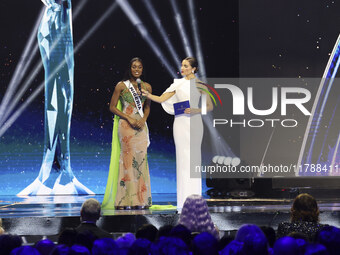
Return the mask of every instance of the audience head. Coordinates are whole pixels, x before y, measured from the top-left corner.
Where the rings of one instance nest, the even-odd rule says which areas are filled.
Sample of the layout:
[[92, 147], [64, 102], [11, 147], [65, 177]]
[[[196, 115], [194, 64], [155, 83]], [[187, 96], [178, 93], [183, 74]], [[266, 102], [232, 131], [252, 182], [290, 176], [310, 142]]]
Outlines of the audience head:
[[141, 238], [139, 239], [137, 239], [132, 245], [129, 250], [128, 255], [149, 255], [150, 253], [151, 246], [152, 242], [147, 239]]
[[316, 238], [316, 242], [321, 244], [325, 246], [327, 249], [330, 255], [335, 255], [339, 253], [340, 233], [340, 229], [332, 226], [325, 226], [317, 233]]
[[265, 236], [261, 234], [257, 234], [253, 235], [247, 235], [244, 241], [243, 247], [242, 250], [244, 255], [267, 255], [268, 253], [268, 244], [267, 240]]
[[169, 237], [171, 232], [173, 228], [173, 226], [171, 225], [163, 225], [165, 226], [160, 227], [157, 234], [156, 239], [158, 240], [162, 237]]
[[17, 235], [3, 234], [4, 235], [0, 235], [0, 248], [1, 254], [5, 255], [9, 255], [11, 251], [15, 248], [20, 247], [22, 244], [22, 239], [18, 236]]
[[243, 243], [235, 240], [233, 240], [221, 251], [221, 255], [243, 255], [243, 250], [242, 252], [243, 247]]
[[152, 244], [151, 247], [151, 255], [189, 255], [189, 249], [188, 247], [181, 239], [173, 237], [163, 237], [157, 242]]
[[70, 253], [70, 247], [66, 245], [62, 244], [63, 245], [57, 245], [51, 253], [51, 255], [69, 255]]
[[264, 238], [266, 238], [264, 233], [262, 231], [257, 225], [251, 224], [245, 224], [244, 226], [243, 224], [237, 232], [235, 238], [236, 241], [241, 242], [243, 243], [248, 235], [253, 236], [257, 234], [263, 237]]
[[232, 241], [234, 240], [234, 237], [228, 235], [224, 235], [218, 242], [218, 250], [221, 251]]
[[119, 248], [127, 248], [131, 247], [135, 240], [136, 240], [135, 236], [131, 233], [127, 233], [117, 239], [116, 242]]
[[78, 233], [76, 237], [75, 244], [86, 247], [89, 251], [91, 251], [93, 246], [94, 241], [98, 238], [91, 232], [92, 231], [86, 230], [85, 231]]
[[85, 247], [80, 245], [73, 245], [70, 249], [70, 253], [68, 254], [73, 255], [91, 255], [91, 254], [88, 248]]
[[309, 244], [309, 240], [308, 236], [302, 233], [294, 232], [293, 232], [288, 235], [288, 236], [294, 238], [296, 243], [298, 247], [299, 254], [304, 254], [306, 246]]
[[316, 201], [314, 197], [306, 193], [304, 193], [297, 196], [294, 201], [291, 210], [291, 221], [294, 222], [301, 221], [314, 222], [318, 222], [319, 220], [319, 209]]
[[156, 238], [158, 230], [157, 229], [154, 225], [150, 224], [145, 224], [137, 230], [136, 234], [136, 238], [144, 238], [149, 240], [150, 242], [154, 242]]
[[179, 224], [173, 228], [170, 233], [170, 236], [173, 237], [181, 239], [186, 245], [190, 246], [191, 242], [191, 231], [186, 227], [183, 225]]
[[217, 230], [216, 230], [208, 210], [207, 204], [203, 197], [199, 195], [191, 195], [186, 198], [182, 211], [180, 216], [179, 223], [185, 226], [192, 232], [208, 232], [212, 234], [215, 238], [219, 238]]
[[299, 249], [295, 239], [291, 237], [282, 237], [277, 240], [274, 245], [274, 255], [298, 255], [299, 253]]
[[29, 246], [23, 246], [13, 249], [11, 253], [9, 254], [12, 255], [40, 255], [40, 254], [36, 248]]
[[119, 255], [119, 248], [116, 242], [111, 238], [100, 238], [102, 239], [97, 239], [93, 244], [92, 251], [92, 255]]
[[326, 248], [326, 247], [320, 244], [308, 244], [306, 247], [304, 255], [329, 255], [329, 253]]
[[265, 235], [267, 239], [269, 247], [273, 247], [276, 240], [276, 235], [275, 230], [271, 227], [265, 226], [261, 226], [260, 228]]
[[192, 246], [192, 250], [194, 255], [218, 255], [218, 242], [216, 238], [214, 236], [207, 232], [203, 232], [199, 234], [193, 239]]
[[81, 220], [83, 221], [87, 221], [96, 222], [100, 217], [101, 210], [101, 206], [98, 200], [97, 200], [93, 198], [89, 198], [91, 199], [87, 199], [82, 205], [80, 213], [81, 215]]
[[38, 250], [41, 255], [49, 255], [53, 249], [54, 249], [55, 245], [52, 241], [48, 239], [43, 239], [45, 240], [41, 240], [35, 244], [35, 248]]
[[73, 246], [75, 243], [77, 234], [78, 234], [76, 230], [73, 228], [67, 228], [61, 232], [58, 238], [58, 244], [64, 244], [68, 246], [69, 247]]

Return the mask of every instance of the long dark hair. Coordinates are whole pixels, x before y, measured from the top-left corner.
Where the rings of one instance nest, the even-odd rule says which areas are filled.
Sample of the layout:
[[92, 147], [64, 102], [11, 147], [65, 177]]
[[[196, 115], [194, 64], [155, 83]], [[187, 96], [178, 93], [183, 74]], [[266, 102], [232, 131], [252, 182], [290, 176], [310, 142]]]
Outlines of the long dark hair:
[[317, 222], [319, 221], [319, 209], [317, 203], [317, 202], [314, 197], [306, 193], [304, 193], [297, 196], [294, 201], [291, 210], [291, 221], [294, 222], [300, 221]]
[[143, 72], [141, 76], [142, 80], [144, 80], [144, 65], [142, 59], [138, 57], [135, 57], [131, 59], [123, 77], [123, 81], [131, 79], [133, 77], [131, 71], [131, 67], [133, 63], [133, 62], [138, 61], [142, 64], [143, 68]]

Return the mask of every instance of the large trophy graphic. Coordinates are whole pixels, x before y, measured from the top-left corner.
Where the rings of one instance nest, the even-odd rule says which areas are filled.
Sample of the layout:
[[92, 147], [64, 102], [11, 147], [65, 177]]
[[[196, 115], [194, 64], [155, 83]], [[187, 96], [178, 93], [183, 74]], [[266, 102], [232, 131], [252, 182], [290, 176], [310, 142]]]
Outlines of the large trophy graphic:
[[70, 161], [70, 127], [73, 102], [74, 74], [73, 42], [72, 33], [72, 23], [71, 0], [41, 0], [46, 6], [44, 14], [38, 30], [38, 41], [45, 72], [45, 115], [44, 138], [44, 153], [43, 160], [38, 177], [27, 187], [17, 195], [50, 195], [73, 194], [94, 194], [92, 191], [79, 182], [72, 172]]

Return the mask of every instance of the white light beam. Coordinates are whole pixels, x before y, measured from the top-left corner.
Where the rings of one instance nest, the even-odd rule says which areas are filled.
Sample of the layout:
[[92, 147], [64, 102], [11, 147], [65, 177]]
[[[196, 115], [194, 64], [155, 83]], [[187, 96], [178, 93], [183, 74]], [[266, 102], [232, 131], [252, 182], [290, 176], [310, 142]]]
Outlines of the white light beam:
[[117, 0], [117, 1], [120, 6], [132, 23], [137, 29], [147, 43], [158, 58], [158, 59], [166, 68], [172, 77], [176, 77], [177, 75], [175, 71], [171, 66], [167, 60], [162, 53], [160, 49], [153, 39], [140, 19], [137, 14], [126, 0]]
[[[27, 100], [22, 103], [21, 105], [4, 124], [0, 124], [0, 138], [16, 120], [26, 109], [30, 104], [39, 94], [43, 89], [45, 84], [45, 81], [39, 85], [27, 99]], [[114, 2], [110, 7], [101, 17], [96, 23], [89, 31], [80, 41], [76, 46], [74, 50], [74, 54], [78, 51], [88, 38], [96, 31], [94, 28], [98, 28], [110, 15], [116, 8], [118, 3]], [[65, 63], [65, 61], [62, 61], [48, 79], [49, 80], [56, 74]], [[40, 66], [42, 65], [41, 63]]]
[[169, 39], [165, 30], [161, 23], [161, 20], [158, 14], [154, 8], [150, 0], [144, 0], [144, 2], [147, 8], [154, 23], [158, 29], [161, 35], [163, 40], [167, 46], [176, 65], [178, 69], [179, 71], [181, 67], [181, 60], [178, 55]]
[[177, 27], [180, 33], [180, 35], [182, 39], [183, 44], [187, 57], [192, 56], [193, 56], [193, 53], [190, 46], [189, 39], [186, 32], [183, 22], [181, 14], [178, 8], [177, 4], [175, 0], [170, 0], [171, 5], [173, 9], [175, 21], [176, 21]]
[[198, 61], [199, 69], [199, 76], [202, 77], [203, 80], [206, 80], [206, 71], [203, 57], [203, 53], [201, 45], [200, 37], [199, 32], [197, 21], [197, 19], [194, 11], [195, 9], [194, 1], [192, 0], [188, 0], [190, 17], [192, 23], [193, 35], [196, 52], [196, 56]]

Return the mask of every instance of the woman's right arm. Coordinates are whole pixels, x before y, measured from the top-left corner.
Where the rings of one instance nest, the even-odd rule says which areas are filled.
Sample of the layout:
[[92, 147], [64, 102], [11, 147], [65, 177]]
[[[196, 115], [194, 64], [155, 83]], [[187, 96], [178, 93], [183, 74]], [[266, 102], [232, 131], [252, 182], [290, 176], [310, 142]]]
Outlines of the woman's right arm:
[[153, 95], [146, 90], [142, 89], [142, 95], [155, 102], [160, 103], [161, 103], [167, 100], [173, 96], [176, 92], [177, 91], [168, 92], [164, 93], [160, 96]]
[[119, 82], [116, 86], [110, 102], [110, 111], [116, 115], [117, 115], [123, 119], [127, 120], [130, 124], [131, 126], [136, 127], [137, 123], [137, 120], [132, 118], [126, 114], [116, 108], [121, 92], [126, 88], [125, 83]]

